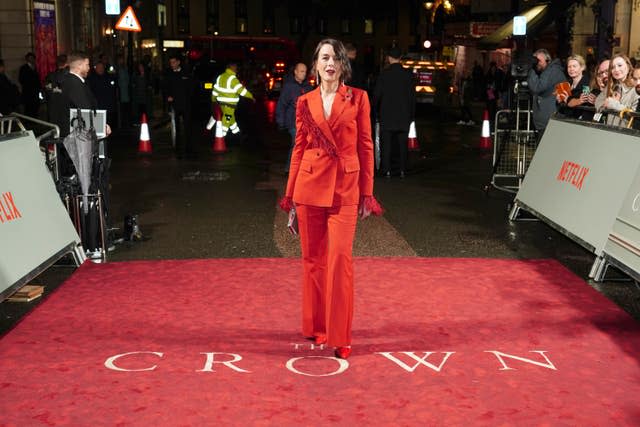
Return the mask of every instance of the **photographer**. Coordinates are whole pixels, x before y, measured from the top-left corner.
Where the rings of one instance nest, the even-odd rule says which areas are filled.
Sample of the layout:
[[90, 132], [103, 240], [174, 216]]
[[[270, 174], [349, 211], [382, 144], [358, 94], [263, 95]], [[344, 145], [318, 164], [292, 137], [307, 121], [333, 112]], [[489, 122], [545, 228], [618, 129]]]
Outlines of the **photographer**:
[[557, 111], [556, 97], [554, 93], [555, 85], [566, 80], [560, 61], [556, 59], [552, 61], [549, 52], [545, 49], [539, 49], [534, 54], [534, 66], [529, 72], [527, 80], [528, 86], [533, 98], [533, 119], [536, 130], [541, 134], [545, 129], [551, 115]]

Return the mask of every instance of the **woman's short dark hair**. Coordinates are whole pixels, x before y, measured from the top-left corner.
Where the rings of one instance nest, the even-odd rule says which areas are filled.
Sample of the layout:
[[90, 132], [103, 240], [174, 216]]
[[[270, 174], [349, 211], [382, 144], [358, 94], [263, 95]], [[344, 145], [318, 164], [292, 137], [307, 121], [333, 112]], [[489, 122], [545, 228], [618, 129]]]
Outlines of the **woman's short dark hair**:
[[320, 50], [324, 44], [328, 44], [332, 46], [334, 50], [336, 61], [340, 62], [341, 66], [341, 70], [340, 83], [351, 80], [352, 71], [350, 62], [347, 56], [346, 48], [341, 41], [331, 38], [327, 38], [319, 41], [312, 58], [312, 72], [315, 74], [318, 84], [321, 80], [317, 68], [317, 63]]

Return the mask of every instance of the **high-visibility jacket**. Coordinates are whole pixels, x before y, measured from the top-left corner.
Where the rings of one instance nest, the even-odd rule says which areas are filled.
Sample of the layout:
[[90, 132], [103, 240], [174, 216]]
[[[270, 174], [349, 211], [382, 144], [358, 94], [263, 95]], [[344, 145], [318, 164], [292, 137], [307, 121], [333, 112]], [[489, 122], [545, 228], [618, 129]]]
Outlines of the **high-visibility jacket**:
[[217, 78], [212, 91], [212, 101], [227, 105], [234, 106], [239, 102], [240, 96], [246, 97], [252, 99], [254, 99], [253, 95], [246, 89], [238, 79], [235, 72], [231, 69], [227, 68], [224, 73], [220, 74]]

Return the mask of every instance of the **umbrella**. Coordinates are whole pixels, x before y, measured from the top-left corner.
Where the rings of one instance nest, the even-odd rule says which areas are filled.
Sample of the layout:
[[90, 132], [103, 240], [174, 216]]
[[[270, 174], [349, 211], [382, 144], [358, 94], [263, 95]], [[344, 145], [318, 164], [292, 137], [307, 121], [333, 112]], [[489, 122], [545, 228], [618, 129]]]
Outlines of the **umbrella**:
[[83, 194], [83, 210], [86, 215], [88, 212], [88, 196], [91, 183], [92, 168], [93, 154], [94, 156], [96, 138], [95, 131], [92, 124], [88, 130], [81, 115], [79, 110], [77, 115], [71, 122], [72, 126], [72, 130], [68, 136], [64, 139], [63, 143], [75, 167]]
[[175, 112], [172, 107], [169, 111], [171, 126], [171, 137], [172, 145], [175, 149], [176, 143], [176, 121]]

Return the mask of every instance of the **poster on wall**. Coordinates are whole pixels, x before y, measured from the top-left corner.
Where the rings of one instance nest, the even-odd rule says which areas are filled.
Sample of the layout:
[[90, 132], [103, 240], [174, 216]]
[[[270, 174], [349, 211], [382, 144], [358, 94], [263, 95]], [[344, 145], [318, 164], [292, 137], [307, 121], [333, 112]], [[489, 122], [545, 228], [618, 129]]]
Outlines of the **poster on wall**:
[[57, 45], [55, 11], [55, 3], [46, 1], [34, 1], [34, 32], [36, 65], [41, 81], [44, 81], [46, 75], [55, 70], [56, 66]]

